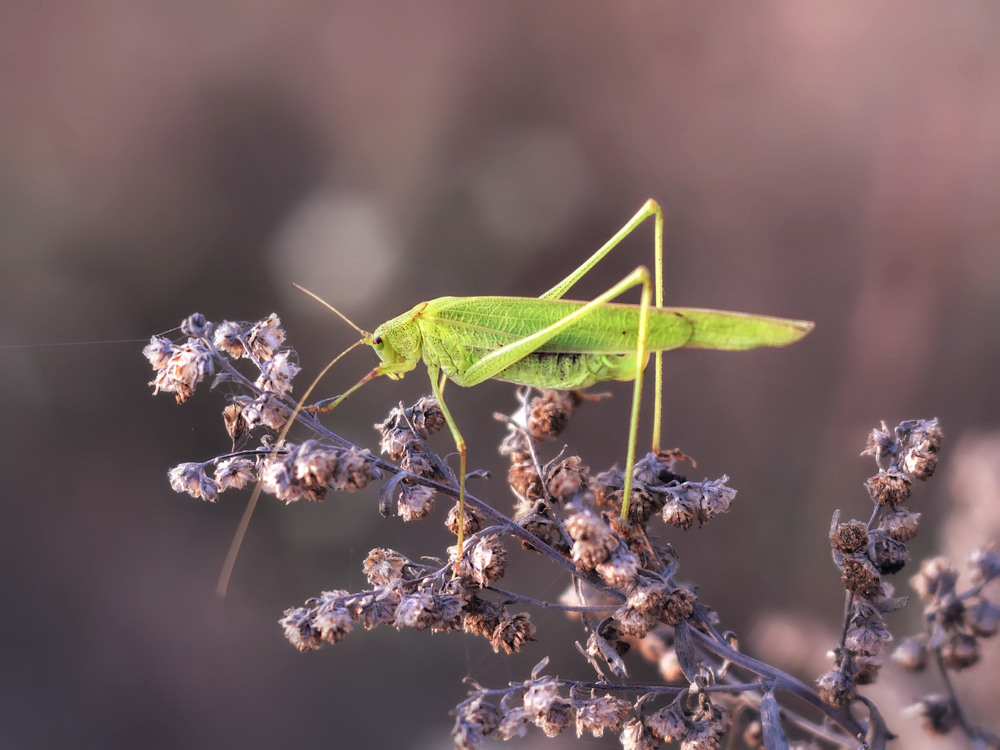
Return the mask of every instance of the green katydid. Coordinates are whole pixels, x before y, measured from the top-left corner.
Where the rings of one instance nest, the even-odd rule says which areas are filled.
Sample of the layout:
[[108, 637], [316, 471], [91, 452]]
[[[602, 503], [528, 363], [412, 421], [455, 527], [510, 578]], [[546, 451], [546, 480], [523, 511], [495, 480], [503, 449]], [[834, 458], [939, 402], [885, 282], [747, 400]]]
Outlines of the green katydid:
[[[466, 445], [442, 395], [448, 378], [461, 386], [474, 386], [486, 380], [496, 379], [538, 388], [575, 389], [610, 380], [634, 380], [624, 476], [622, 518], [627, 517], [635, 455], [643, 375], [650, 351], [655, 353], [655, 382], [652, 451], [659, 451], [662, 393], [662, 351], [678, 348], [737, 350], [792, 344], [813, 329], [813, 322], [707, 309], [663, 307], [662, 276], [663, 213], [652, 198], [619, 231], [578, 268], [538, 298], [508, 297], [444, 297], [422, 303], [377, 327], [373, 333], [366, 332], [330, 307], [363, 336], [357, 343], [372, 346], [381, 362], [356, 384], [318, 411], [330, 411], [363, 385], [381, 374], [397, 380], [423, 360], [430, 382], [459, 453], [459, 519], [463, 519], [466, 469]], [[641, 265], [597, 297], [587, 302], [562, 299], [566, 293], [622, 240], [650, 217], [654, 218], [654, 280]], [[635, 286], [641, 286], [640, 304], [613, 303], [614, 299]], [[456, 547], [461, 558], [464, 529], [460, 520]]]

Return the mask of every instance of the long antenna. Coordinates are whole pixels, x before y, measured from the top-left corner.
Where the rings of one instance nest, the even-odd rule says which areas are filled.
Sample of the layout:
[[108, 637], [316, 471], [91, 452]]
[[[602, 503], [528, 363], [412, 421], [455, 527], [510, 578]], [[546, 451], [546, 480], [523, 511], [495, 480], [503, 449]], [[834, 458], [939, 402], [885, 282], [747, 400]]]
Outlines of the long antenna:
[[370, 337], [370, 334], [352, 322], [349, 318], [316, 294], [298, 284], [293, 282], [293, 286], [318, 302], [342, 319], [364, 337]]
[[[225, 598], [238, 554], [246, 534], [250, 521], [263, 488], [263, 479], [258, 479], [233, 538], [217, 583], [216, 594], [221, 598]], [[275, 459], [283, 442], [296, 418], [301, 411], [305, 403], [315, 388], [333, 365], [349, 352], [364, 342], [364, 338], [353, 344], [328, 363], [304, 392], [302, 397], [283, 427], [275, 442], [275, 446], [269, 456], [269, 460]]]

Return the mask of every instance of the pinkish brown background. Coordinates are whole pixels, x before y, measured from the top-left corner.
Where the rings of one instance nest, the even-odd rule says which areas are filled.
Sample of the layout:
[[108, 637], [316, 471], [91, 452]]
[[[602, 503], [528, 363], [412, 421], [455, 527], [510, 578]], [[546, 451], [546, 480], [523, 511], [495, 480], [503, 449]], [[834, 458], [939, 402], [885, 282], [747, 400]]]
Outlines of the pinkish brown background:
[[[915, 496], [926, 523], [911, 550], [915, 558], [945, 547], [957, 556], [999, 534], [997, 486], [1000, 356], [1000, 10], [991, 2], [910, 1], [825, 3], [350, 2], [92, 2], [4, 3], [0, 11], [0, 320], [3, 431], [2, 444], [0, 747], [448, 747], [449, 709], [464, 697], [463, 675], [496, 687], [521, 678], [547, 653], [560, 676], [591, 677], [571, 643], [584, 634], [557, 614], [538, 614], [539, 640], [516, 659], [498, 658], [481, 639], [387, 630], [355, 633], [344, 643], [304, 657], [285, 644], [276, 623], [283, 610], [326, 588], [362, 589], [361, 559], [375, 545], [394, 546], [413, 556], [441, 552], [443, 510], [420, 526], [378, 517], [376, 491], [333, 497], [320, 506], [263, 504], [255, 519], [227, 601], [214, 599], [214, 581], [245, 498], [230, 493], [215, 507], [170, 492], [166, 469], [227, 450], [219, 394], [202, 391], [184, 408], [151, 393], [140, 343], [48, 347], [39, 344], [146, 338], [198, 310], [213, 320], [280, 314], [309, 377], [353, 339], [349, 328], [289, 285], [302, 282], [369, 329], [423, 300], [446, 294], [539, 294], [561, 278], [653, 196], [665, 207], [668, 301], [814, 319], [817, 330], [795, 348], [741, 354], [675, 353], [668, 360], [666, 441], [699, 459], [694, 478], [728, 473], [740, 493], [733, 511], [704, 529], [668, 536], [681, 553], [681, 579], [694, 580], [747, 648], [810, 680], [825, 670], [843, 601], [825, 540], [832, 511], [866, 519], [864, 436], [880, 420], [938, 416], [948, 437], [939, 474]], [[448, 400], [469, 440], [471, 465], [496, 473], [477, 493], [508, 509], [493, 412], [513, 408], [513, 387], [489, 383], [471, 392], [451, 387]], [[595, 469], [623, 460], [629, 386], [613, 386], [614, 399], [581, 411], [565, 437]], [[420, 369], [401, 383], [373, 383], [329, 419], [343, 435], [375, 448], [373, 424], [394, 404], [428, 390]], [[653, 255], [648, 228], [632, 238], [579, 288], [592, 296]], [[995, 722], [997, 658], [957, 680], [973, 714]], [[517, 555], [507, 585], [555, 598], [566, 579]], [[881, 694], [893, 729], [907, 729], [897, 709], [922, 693], [923, 682], [885, 675]], [[372, 366], [372, 352], [358, 352], [337, 367], [323, 388], [336, 394]], [[918, 606], [889, 619], [898, 636], [918, 626]]]

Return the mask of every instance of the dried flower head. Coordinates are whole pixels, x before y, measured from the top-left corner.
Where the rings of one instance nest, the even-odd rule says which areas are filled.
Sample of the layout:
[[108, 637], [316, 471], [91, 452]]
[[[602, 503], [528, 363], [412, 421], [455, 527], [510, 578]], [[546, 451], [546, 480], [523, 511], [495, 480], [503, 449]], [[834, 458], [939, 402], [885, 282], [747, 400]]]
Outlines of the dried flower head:
[[366, 594], [352, 598], [351, 609], [355, 619], [361, 621], [366, 629], [370, 630], [380, 625], [393, 624], [395, 617], [395, 612], [399, 596], [394, 588], [380, 594]]
[[899, 572], [906, 564], [908, 557], [906, 546], [902, 543], [893, 539], [883, 532], [875, 531], [872, 536], [868, 551], [868, 557], [882, 575], [890, 575]]
[[661, 741], [656, 738], [646, 724], [644, 719], [637, 717], [628, 721], [623, 728], [619, 736], [619, 740], [625, 750], [653, 750], [661, 745]]
[[969, 563], [972, 568], [972, 583], [981, 584], [1000, 578], [1000, 555], [995, 544], [975, 550], [969, 555]]
[[980, 658], [979, 640], [973, 635], [952, 629], [946, 636], [939, 649], [940, 657], [943, 665], [950, 669], [959, 670], [967, 668], [977, 663]]
[[255, 385], [265, 391], [273, 393], [279, 396], [283, 396], [292, 390], [292, 380], [302, 369], [290, 360], [291, 351], [285, 350], [276, 354], [265, 362], [257, 379]]
[[589, 570], [606, 561], [618, 546], [618, 539], [612, 532], [605, 520], [588, 509], [574, 514], [565, 521], [566, 531], [573, 540], [572, 558], [581, 570]]
[[323, 642], [336, 643], [344, 639], [353, 626], [353, 614], [344, 602], [344, 597], [349, 595], [347, 591], [324, 591], [320, 597], [308, 600], [305, 606], [286, 610], [280, 622], [286, 637], [298, 650], [304, 652], [319, 648]]
[[895, 455], [898, 445], [894, 432], [891, 432], [883, 420], [880, 428], [875, 428], [868, 436], [866, 448], [862, 451], [861, 455], [870, 455], [875, 457], [877, 462], [884, 456]]
[[149, 361], [153, 369], [158, 371], [165, 368], [174, 352], [174, 344], [170, 339], [159, 336], [152, 336], [150, 342], [143, 350], [143, 354]]
[[508, 483], [511, 488], [519, 497], [529, 501], [538, 500], [543, 497], [543, 488], [540, 474], [534, 460], [530, 454], [512, 454], [512, 462], [508, 470]]
[[511, 614], [504, 612], [498, 622], [489, 639], [494, 652], [498, 653], [502, 650], [506, 654], [519, 653], [527, 643], [534, 640], [535, 626], [530, 620], [530, 615], [525, 612]]
[[314, 608], [313, 627], [323, 641], [333, 644], [344, 640], [353, 627], [353, 614], [343, 601], [343, 597], [347, 596], [348, 592], [342, 591], [323, 592], [316, 602]]
[[580, 497], [586, 490], [589, 484], [589, 469], [584, 465], [578, 456], [570, 456], [550, 468], [546, 467], [545, 485], [549, 495], [554, 502], [564, 504], [571, 503]]
[[661, 512], [664, 522], [680, 530], [686, 530], [690, 529], [697, 514], [696, 503], [699, 495], [693, 491], [682, 490], [678, 487], [666, 494], [666, 500]]
[[924, 560], [921, 564], [919, 572], [910, 579], [910, 583], [923, 600], [945, 597], [954, 593], [958, 578], [958, 573], [947, 559], [941, 556]]
[[644, 718], [644, 722], [655, 738], [663, 742], [674, 742], [683, 739], [689, 732], [691, 723], [683, 710], [682, 706], [674, 702]]
[[411, 594], [404, 594], [397, 605], [394, 622], [397, 629], [405, 627], [417, 630], [431, 629], [436, 631], [461, 629], [461, 612], [463, 604], [462, 600], [454, 594], [444, 591], [436, 591], [430, 586], [424, 586]]
[[455, 746], [460, 750], [473, 750], [480, 747], [483, 739], [497, 729], [500, 723], [500, 714], [496, 707], [484, 700], [482, 696], [478, 696], [464, 702], [457, 707], [455, 723], [451, 732], [451, 736]]
[[919, 519], [921, 514], [910, 510], [905, 507], [898, 507], [885, 512], [879, 522], [879, 528], [891, 538], [904, 543], [913, 539], [917, 535]]
[[591, 480], [591, 488], [595, 496], [595, 501], [601, 506], [621, 510], [621, 497], [624, 485], [624, 472], [616, 466], [611, 469], [593, 476]]
[[869, 656], [881, 655], [885, 643], [891, 639], [891, 635], [880, 618], [862, 619], [856, 618], [848, 628], [844, 638], [844, 648], [853, 654], [859, 654]]
[[911, 493], [911, 480], [902, 473], [880, 470], [878, 474], [870, 478], [866, 482], [867, 488], [874, 502], [888, 508], [896, 508], [906, 501]]
[[640, 568], [640, 562], [636, 554], [620, 545], [615, 550], [609, 559], [596, 565], [596, 571], [608, 585], [619, 588], [628, 586], [635, 578]]
[[630, 591], [624, 605], [617, 610], [614, 616], [623, 634], [631, 637], [642, 638], [660, 621], [667, 599], [666, 585], [661, 581], [653, 579], [640, 579]]
[[415, 440], [423, 441], [441, 429], [445, 422], [444, 416], [436, 399], [431, 396], [422, 396], [415, 404], [408, 408], [398, 407], [392, 409], [386, 420], [373, 426], [381, 434], [380, 445], [382, 452], [388, 454], [392, 460], [399, 461], [405, 453], [413, 448]]
[[325, 445], [314, 440], [308, 440], [299, 445], [287, 444], [284, 454], [269, 454], [263, 461], [260, 476], [265, 491], [288, 503], [304, 498], [315, 502], [324, 499], [328, 489], [351, 491], [364, 487], [380, 474], [370, 454], [354, 447], [346, 448]]
[[205, 465], [200, 463], [182, 463], [172, 468], [168, 473], [171, 488], [176, 492], [188, 494], [196, 498], [201, 498], [210, 502], [215, 502], [222, 488], [219, 482], [207, 476], [205, 472]]
[[[476, 510], [469, 505], [465, 505], [463, 514], [464, 526], [464, 533], [468, 536], [476, 533], [483, 528], [484, 520], [480, 512]], [[453, 535], [457, 536], [458, 532], [459, 504], [456, 502], [449, 511], [446, 517], [445, 526]]]
[[472, 594], [466, 599], [462, 623], [463, 630], [467, 633], [489, 639], [494, 635], [500, 622], [501, 616], [505, 614], [504, 607], [500, 604], [484, 599]]
[[233, 359], [239, 359], [247, 354], [243, 327], [238, 323], [225, 320], [215, 328], [213, 339], [215, 347], [221, 352]]
[[576, 703], [576, 731], [578, 739], [588, 732], [594, 737], [603, 737], [605, 730], [616, 732], [620, 730], [625, 720], [632, 713], [632, 706], [627, 702], [609, 694]]
[[461, 559], [455, 562], [455, 575], [464, 581], [479, 587], [485, 587], [502, 578], [506, 571], [508, 560], [507, 553], [498, 534], [490, 534], [476, 540], [466, 552]]
[[246, 343], [252, 355], [262, 360], [269, 360], [285, 340], [285, 333], [281, 326], [280, 319], [276, 313], [271, 313], [268, 317], [254, 324], [246, 334]]
[[559, 682], [550, 677], [543, 677], [525, 682], [523, 701], [524, 708], [533, 723], [542, 730], [547, 736], [552, 737], [561, 732], [574, 718], [573, 706], [571, 701], [559, 695]]
[[215, 479], [219, 486], [220, 492], [231, 488], [240, 489], [255, 481], [255, 463], [246, 458], [232, 457], [219, 461], [216, 465], [214, 472]]
[[872, 563], [867, 559], [852, 558], [843, 561], [841, 581], [845, 589], [859, 596], [871, 598], [877, 596], [882, 591], [882, 579]]
[[944, 735], [952, 730], [960, 720], [953, 701], [945, 695], [929, 695], [909, 707], [909, 711], [919, 716], [924, 730], [931, 735]]
[[226, 431], [233, 443], [233, 447], [249, 434], [249, 427], [243, 419], [242, 412], [242, 406], [237, 403], [231, 403], [223, 409], [223, 418]]
[[283, 629], [286, 639], [298, 650], [302, 653], [320, 648], [322, 641], [318, 633], [312, 626], [312, 610], [307, 607], [285, 609], [284, 615], [279, 622]]
[[993, 637], [1000, 629], [1000, 606], [982, 596], [973, 598], [966, 606], [966, 622], [974, 634], [981, 637]]
[[262, 392], [259, 396], [254, 397], [241, 395], [233, 397], [233, 403], [240, 408], [240, 417], [243, 421], [247, 432], [259, 426], [265, 426], [276, 431], [283, 428], [286, 421], [287, 411], [274, 396]]
[[866, 524], [860, 521], [852, 520], [851, 522], [838, 524], [831, 535], [831, 544], [834, 549], [842, 553], [856, 553], [866, 548], [868, 544], [868, 529]]
[[376, 548], [370, 551], [363, 564], [363, 570], [369, 581], [374, 586], [388, 586], [403, 577], [403, 572], [406, 565], [410, 564], [409, 559], [395, 550], [384, 548]]
[[928, 650], [924, 639], [919, 637], [908, 637], [902, 641], [898, 647], [892, 652], [892, 660], [902, 668], [912, 671], [921, 671], [927, 666]]
[[154, 380], [148, 383], [154, 387], [154, 395], [161, 391], [174, 393], [177, 403], [183, 403], [192, 395], [197, 384], [215, 372], [211, 352], [202, 341], [191, 337], [185, 344], [174, 345], [169, 340], [152, 336], [150, 344], [142, 350], [156, 372]]
[[540, 396], [533, 398], [528, 407], [527, 428], [532, 438], [539, 441], [558, 437], [564, 430], [572, 414], [583, 400], [577, 391], [544, 390]]
[[514, 707], [505, 707], [502, 716], [497, 732], [498, 739], [506, 740], [516, 737], [523, 737], [531, 720], [529, 713], [523, 706], [518, 706]]
[[668, 592], [663, 615], [665, 623], [675, 626], [692, 615], [694, 611], [694, 604], [698, 600], [692, 586], [679, 586]]
[[422, 520], [430, 515], [434, 507], [435, 492], [432, 488], [405, 481], [399, 483], [400, 491], [397, 504], [398, 515], [404, 521]]
[[717, 515], [728, 511], [736, 495], [736, 490], [727, 486], [728, 476], [724, 475], [717, 480], [706, 479], [700, 482], [686, 481], [673, 483], [662, 488], [663, 503], [662, 508], [662, 519], [670, 525], [683, 530], [690, 528], [696, 517], [700, 527]]
[[856, 688], [853, 680], [849, 678], [839, 669], [834, 669], [821, 676], [817, 681], [820, 691], [821, 699], [829, 705], [842, 708], [846, 706], [853, 700]]

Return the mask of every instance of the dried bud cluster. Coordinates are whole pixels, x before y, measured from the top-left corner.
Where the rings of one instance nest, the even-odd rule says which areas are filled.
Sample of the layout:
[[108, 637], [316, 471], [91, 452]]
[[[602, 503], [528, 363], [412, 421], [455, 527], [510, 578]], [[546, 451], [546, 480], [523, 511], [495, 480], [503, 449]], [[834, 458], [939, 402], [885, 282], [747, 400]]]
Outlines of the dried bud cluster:
[[[444, 475], [443, 464], [427, 450], [424, 441], [431, 435], [440, 430], [446, 421], [436, 398], [424, 395], [413, 406], [406, 408], [400, 406], [392, 409], [387, 419], [373, 426], [380, 434], [380, 448], [407, 473], [433, 479], [442, 479]], [[383, 514], [387, 515], [392, 502], [390, 496], [397, 487], [396, 510], [399, 517], [406, 521], [421, 520], [429, 516], [435, 506], [435, 494], [432, 488], [411, 481], [404, 475], [398, 475], [382, 492]]]
[[[706, 479], [700, 482], [689, 481], [674, 472], [677, 462], [688, 458], [678, 451], [649, 453], [637, 462], [634, 468], [628, 519], [634, 523], [644, 524], [652, 515], [659, 513], [665, 523], [682, 530], [690, 529], [696, 520], [700, 527], [716, 516], [728, 511], [737, 491], [727, 486], [728, 475], [715, 480]], [[624, 483], [623, 473], [616, 467], [596, 476], [593, 481], [593, 490], [598, 504], [620, 510]]]
[[[687, 750], [718, 749], [732, 723], [728, 711], [722, 706], [712, 702], [705, 693], [699, 695], [696, 706], [688, 709], [677, 699], [653, 713], [645, 706], [648, 698], [641, 698], [634, 704], [612, 695], [585, 697], [566, 697], [560, 692], [566, 682], [533, 673], [533, 678], [505, 691], [499, 707], [489, 703], [485, 692], [475, 691], [455, 709], [456, 719], [452, 732], [455, 747], [463, 750], [480, 747], [483, 739], [491, 735], [504, 740], [523, 736], [532, 724], [551, 738], [573, 725], [578, 739], [588, 734], [596, 738], [603, 737], [605, 731], [618, 733], [621, 745], [630, 750], [659, 747], [663, 743], [677, 742]], [[515, 703], [518, 692], [522, 697], [519, 705]], [[544, 667], [547, 660], [537, 666], [535, 672]]]
[[916, 535], [919, 515], [903, 505], [909, 499], [914, 481], [927, 479], [933, 472], [942, 438], [937, 419], [904, 421], [891, 431], [884, 424], [870, 433], [863, 455], [873, 455], [879, 468], [878, 474], [867, 480], [866, 487], [877, 509], [869, 524], [860, 521], [838, 522], [836, 515], [829, 535], [834, 561], [841, 572], [841, 582], [848, 594], [848, 612], [843, 641], [836, 651], [836, 667], [819, 679], [821, 696], [830, 705], [844, 707], [854, 700], [857, 685], [873, 682], [881, 666], [884, 649], [891, 636], [884, 622], [884, 614], [905, 605], [905, 600], [893, 599], [891, 586], [883, 580], [885, 576], [895, 574], [903, 568], [908, 558], [906, 543]]
[[372, 549], [364, 563], [364, 571], [374, 588], [356, 593], [343, 591], [327, 592], [299, 607], [286, 610], [280, 622], [288, 640], [300, 651], [315, 650], [325, 643], [336, 643], [346, 637], [355, 622], [361, 622], [367, 630], [386, 623], [395, 627], [438, 632], [461, 630], [487, 639], [496, 652], [516, 653], [533, 639], [535, 629], [527, 613], [508, 613], [505, 603], [493, 603], [478, 596], [476, 592], [503, 576], [506, 569], [506, 552], [496, 535], [482, 537], [464, 558], [457, 577], [450, 579], [445, 575], [451, 566], [437, 568], [415, 563], [394, 550], [382, 548]]
[[313, 440], [308, 440], [299, 445], [287, 444], [283, 453], [268, 456], [264, 459], [260, 472], [260, 480], [265, 491], [288, 503], [303, 499], [321, 502], [329, 489], [351, 492], [366, 486], [381, 475], [370, 453], [353, 447], [347, 448], [325, 445]]
[[959, 573], [946, 558], [938, 557], [924, 560], [919, 571], [910, 581], [924, 605], [924, 613], [927, 629], [925, 633], [906, 639], [893, 654], [894, 661], [905, 668], [918, 671], [924, 668], [931, 653], [944, 668], [961, 670], [978, 663], [981, 653], [980, 640], [994, 636], [1000, 629], [1000, 607], [983, 593], [984, 585], [1000, 577], [1000, 556], [993, 547], [976, 550], [971, 557], [974, 583], [964, 591], [958, 591]]
[[183, 403], [192, 395], [197, 384], [215, 372], [212, 354], [200, 340], [191, 338], [182, 344], [175, 344], [167, 338], [153, 336], [143, 352], [156, 372], [154, 380], [150, 382], [154, 389], [154, 394], [161, 392], [174, 392], [177, 403]]
[[[884, 422], [870, 434], [865, 450], [860, 454], [874, 456], [880, 472], [865, 483], [874, 502], [884, 507], [895, 508], [905, 502], [909, 497], [914, 480], [926, 480], [933, 474], [937, 461], [937, 454], [940, 448], [943, 434], [936, 419], [928, 420], [909, 420], [902, 422], [890, 433]], [[883, 467], [882, 462], [887, 459], [888, 463]]]
[[[633, 704], [613, 695], [584, 697], [564, 696], [561, 692], [567, 682], [536, 674], [548, 661], [544, 660], [535, 670], [532, 678], [505, 691], [499, 706], [489, 703], [485, 692], [475, 691], [455, 709], [456, 720], [452, 732], [455, 747], [463, 750], [480, 747], [484, 738], [491, 735], [504, 740], [523, 736], [532, 724], [551, 738], [574, 725], [578, 739], [588, 734], [595, 738], [603, 737], [606, 731], [617, 733], [623, 747], [632, 749], [657, 747], [666, 742], [678, 742], [686, 749], [717, 748], [731, 724], [728, 712], [701, 694], [695, 708], [687, 709], [677, 700], [650, 714], [643, 698]], [[520, 705], [516, 703], [518, 693], [521, 697]]]

